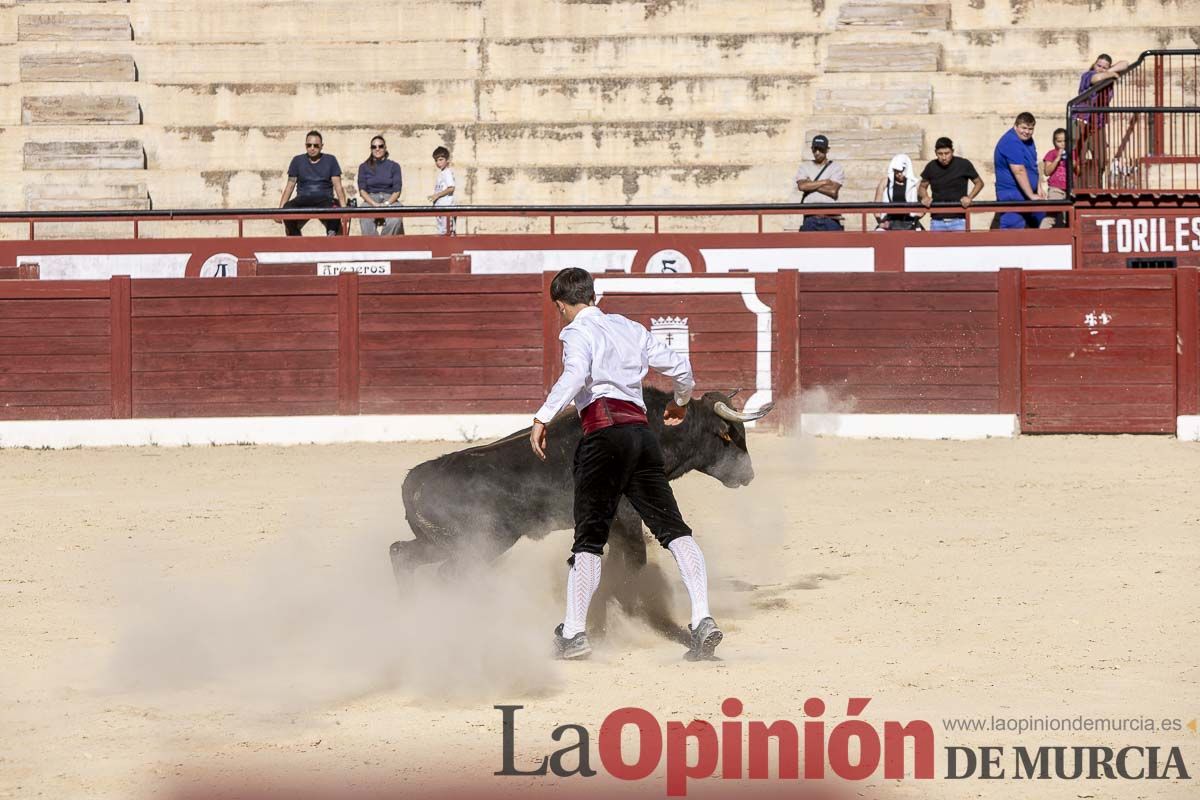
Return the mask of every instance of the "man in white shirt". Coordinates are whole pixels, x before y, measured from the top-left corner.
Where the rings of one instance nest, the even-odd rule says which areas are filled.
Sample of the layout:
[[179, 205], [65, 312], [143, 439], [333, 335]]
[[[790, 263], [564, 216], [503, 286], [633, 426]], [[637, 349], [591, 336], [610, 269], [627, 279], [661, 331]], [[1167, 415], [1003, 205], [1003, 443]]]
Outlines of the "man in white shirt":
[[584, 658], [592, 651], [585, 632], [588, 607], [601, 578], [601, 557], [621, 496], [628, 499], [659, 542], [674, 555], [692, 604], [690, 660], [709, 659], [724, 636], [708, 611], [705, 559], [681, 515], [666, 476], [661, 448], [649, 427], [640, 383], [650, 367], [674, 381], [674, 402], [666, 405], [663, 423], [676, 426], [683, 421], [694, 384], [689, 359], [664, 346], [639, 324], [619, 315], [602, 313], [596, 306], [593, 279], [585, 269], [570, 268], [560, 271], [551, 282], [550, 296], [566, 323], [561, 332], [564, 371], [535, 417], [530, 438], [535, 455], [545, 461], [546, 425], [573, 400], [585, 430], [573, 460], [575, 534], [567, 586], [566, 619], [555, 631], [556, 654], [565, 659]]

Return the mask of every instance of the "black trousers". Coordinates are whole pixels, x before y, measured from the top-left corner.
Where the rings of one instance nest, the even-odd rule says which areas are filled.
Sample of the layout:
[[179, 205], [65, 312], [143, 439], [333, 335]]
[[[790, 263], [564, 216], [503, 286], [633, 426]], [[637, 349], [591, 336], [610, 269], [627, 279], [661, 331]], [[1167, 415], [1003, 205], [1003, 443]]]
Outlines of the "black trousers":
[[[298, 208], [336, 207], [337, 203], [334, 198], [303, 198], [295, 197], [284, 204], [283, 208]], [[288, 219], [284, 221], [286, 236], [300, 236], [302, 230], [310, 220], [306, 219]], [[321, 222], [329, 233], [340, 234], [341, 230], [341, 219], [322, 219]]]
[[575, 537], [572, 552], [602, 555], [620, 499], [625, 496], [663, 547], [676, 538], [691, 535], [692, 531], [683, 520], [666, 475], [664, 461], [658, 441], [647, 426], [634, 424], [608, 427], [584, 436], [576, 449], [573, 468]]

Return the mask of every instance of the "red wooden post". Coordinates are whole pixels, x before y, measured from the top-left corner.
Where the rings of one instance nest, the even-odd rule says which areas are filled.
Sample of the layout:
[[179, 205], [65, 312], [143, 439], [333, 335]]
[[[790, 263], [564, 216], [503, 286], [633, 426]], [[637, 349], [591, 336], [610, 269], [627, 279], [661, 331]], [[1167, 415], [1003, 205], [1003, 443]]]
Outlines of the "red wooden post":
[[450, 274], [471, 274], [471, 254], [457, 253], [450, 255]]
[[40, 264], [37, 262], [23, 262], [18, 265], [18, 279], [25, 280], [38, 280], [40, 276]]
[[899, 240], [904, 237], [891, 234], [886, 234], [875, 237], [874, 246], [875, 272], [904, 272], [905, 245]]
[[354, 272], [343, 272], [338, 275], [337, 291], [338, 311], [338, 414], [353, 415], [360, 413], [359, 300], [359, 275]]
[[239, 257], [237, 260], [237, 277], [256, 277], [258, 273], [258, 261], [256, 257], [252, 256], [248, 257]]
[[543, 393], [548, 394], [558, 376], [561, 366], [561, 356], [558, 335], [561, 327], [557, 310], [550, 298], [550, 286], [556, 272], [543, 272], [542, 291], [539, 301], [543, 316], [542, 335], [543, 356], [542, 360], [543, 378]]
[[998, 274], [998, 295], [997, 299], [998, 319], [998, 371], [999, 383], [998, 412], [1003, 413], [1021, 414], [1021, 349], [1024, 272], [1020, 269], [1001, 269]]
[[780, 423], [781, 431], [786, 434], [793, 433], [798, 421], [799, 383], [799, 325], [798, 302], [798, 271], [789, 269], [776, 272], [776, 291], [775, 316], [778, 334], [778, 344], [776, 356], [776, 398], [782, 418]]
[[1196, 267], [1178, 268], [1175, 275], [1177, 343], [1176, 372], [1176, 415], [1195, 415], [1200, 412], [1200, 344], [1200, 283]]
[[110, 277], [110, 366], [112, 418], [132, 418], [132, 388], [131, 277], [126, 275], [118, 275]]

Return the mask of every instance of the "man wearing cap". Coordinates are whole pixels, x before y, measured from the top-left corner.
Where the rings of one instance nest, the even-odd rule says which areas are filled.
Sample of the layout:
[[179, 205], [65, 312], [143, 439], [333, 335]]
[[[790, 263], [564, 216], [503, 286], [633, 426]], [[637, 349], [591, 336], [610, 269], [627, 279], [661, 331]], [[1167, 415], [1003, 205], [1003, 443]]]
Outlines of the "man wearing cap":
[[[845, 174], [841, 165], [828, 159], [829, 141], [825, 135], [819, 134], [813, 137], [811, 145], [814, 160], [801, 163], [795, 177], [796, 188], [802, 193], [801, 204], [812, 205], [836, 203], [841, 188], [845, 180]], [[841, 216], [823, 216], [807, 215], [804, 220], [800, 231], [843, 231]]]

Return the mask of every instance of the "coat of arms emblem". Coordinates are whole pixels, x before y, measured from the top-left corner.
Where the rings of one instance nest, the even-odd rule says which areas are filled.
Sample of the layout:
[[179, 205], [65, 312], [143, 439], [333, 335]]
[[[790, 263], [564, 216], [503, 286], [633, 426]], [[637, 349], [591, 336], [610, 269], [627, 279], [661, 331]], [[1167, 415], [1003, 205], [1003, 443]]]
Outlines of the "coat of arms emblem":
[[651, 318], [650, 332], [653, 336], [670, 349], [685, 356], [689, 356], [689, 337], [688, 318], [667, 316], [660, 318]]

